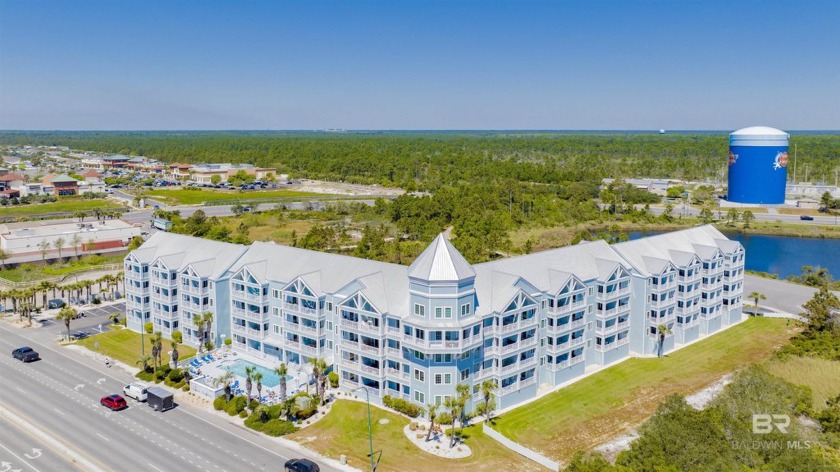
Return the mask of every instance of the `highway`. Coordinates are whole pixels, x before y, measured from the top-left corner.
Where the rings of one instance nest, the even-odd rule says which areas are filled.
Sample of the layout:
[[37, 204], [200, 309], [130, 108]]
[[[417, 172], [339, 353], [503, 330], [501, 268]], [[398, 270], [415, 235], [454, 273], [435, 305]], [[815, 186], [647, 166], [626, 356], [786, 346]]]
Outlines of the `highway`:
[[73, 459], [62, 455], [62, 446], [48, 439], [42, 434], [38, 434], [38, 430], [28, 430], [19, 426], [9, 418], [16, 414], [4, 408], [0, 413], [0, 460], [0, 471], [42, 472], [68, 470], [85, 470], [81, 465]]
[[[133, 379], [121, 369], [108, 369], [104, 364], [56, 345], [51, 340], [61, 327], [54, 325], [43, 328], [26, 330], [0, 325], [0, 350], [8, 353], [15, 348], [28, 344], [41, 354], [42, 361], [25, 364], [12, 358], [10, 354], [0, 355], [0, 373], [5, 385], [0, 391], [0, 412], [11, 411], [29, 427], [42, 431], [43, 446], [64, 444], [77, 456], [88, 461], [82, 470], [107, 471], [230, 471], [242, 470], [265, 471], [278, 471], [288, 458], [306, 456], [318, 462], [324, 471], [333, 470], [314, 454], [302, 454], [285, 446], [278, 441], [245, 428], [214, 412], [187, 404], [178, 404], [176, 408], [162, 413], [154, 411], [145, 404], [128, 400], [130, 406], [123, 411], [112, 412], [99, 404], [99, 399], [107, 394], [120, 393], [123, 386]], [[19, 455], [19, 451], [32, 451], [32, 442], [4, 428], [0, 438], [0, 444]], [[45, 462], [62, 463], [62, 456], [42, 446]], [[62, 470], [66, 467], [46, 467], [39, 470]]]

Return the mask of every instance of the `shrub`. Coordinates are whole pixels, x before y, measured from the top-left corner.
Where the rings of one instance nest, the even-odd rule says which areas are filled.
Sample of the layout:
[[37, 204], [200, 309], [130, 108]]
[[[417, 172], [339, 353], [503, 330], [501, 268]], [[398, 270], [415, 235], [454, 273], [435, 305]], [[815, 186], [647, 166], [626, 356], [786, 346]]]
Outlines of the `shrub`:
[[232, 401], [228, 403], [227, 404], [225, 408], [226, 414], [227, 412], [229, 416], [234, 416], [238, 414], [238, 412], [236, 408], [235, 402]]
[[247, 418], [249, 416], [247, 412], [243, 410], [239, 412], [239, 417], [242, 418]]
[[317, 403], [313, 402], [313, 406], [307, 409], [299, 411], [295, 413], [295, 417], [300, 420], [304, 420], [309, 418], [317, 413]]
[[383, 402], [386, 406], [406, 415], [410, 417], [415, 418], [419, 416], [424, 412], [423, 408], [401, 398], [395, 398], [387, 395], [383, 397]]
[[262, 430], [266, 435], [277, 437], [296, 432], [299, 429], [293, 423], [277, 419], [273, 419], [265, 423]]
[[154, 377], [156, 382], [159, 382], [164, 380], [167, 376], [167, 372], [162, 369], [160, 369], [155, 372]]
[[154, 377], [152, 373], [150, 372], [145, 371], [141, 370], [141, 371], [134, 375], [139, 379], [148, 382], [152, 381]]
[[234, 398], [230, 401], [235, 405], [236, 413], [240, 412], [244, 410], [247, 404], [247, 397], [243, 395]]
[[167, 376], [168, 379], [174, 383], [178, 383], [182, 380], [184, 379], [184, 371], [181, 369], [178, 368], [170, 370], [170, 371]]
[[182, 390], [186, 392], [189, 392], [190, 390], [190, 385], [188, 383], [184, 382], [184, 384]]
[[226, 406], [225, 396], [219, 396], [214, 399], [213, 403], [214, 409], [218, 411], [224, 409]]
[[260, 402], [259, 401], [254, 399], [255, 400], [251, 400], [248, 404], [248, 409], [251, 409], [249, 410], [254, 411], [260, 404]]
[[333, 371], [328, 374], [328, 378], [331, 388], [338, 388], [339, 382], [339, 377], [337, 373]]
[[451, 425], [453, 420], [451, 415], [448, 413], [443, 412], [437, 415], [435, 419], [435, 422], [442, 425]]

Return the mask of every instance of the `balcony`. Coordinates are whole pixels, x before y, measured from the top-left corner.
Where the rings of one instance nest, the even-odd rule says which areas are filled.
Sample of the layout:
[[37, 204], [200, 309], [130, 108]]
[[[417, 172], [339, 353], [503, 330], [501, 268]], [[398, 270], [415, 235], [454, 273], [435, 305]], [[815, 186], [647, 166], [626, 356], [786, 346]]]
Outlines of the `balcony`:
[[319, 313], [317, 308], [308, 308], [299, 303], [295, 303], [283, 302], [282, 305], [283, 309], [303, 314], [318, 315]]
[[603, 309], [596, 311], [596, 316], [603, 318], [608, 317], [614, 316], [620, 314], [629, 313], [630, 309], [630, 305], [619, 306], [611, 309]]
[[666, 300], [659, 300], [653, 301], [652, 299], [649, 303], [652, 309], [659, 309], [666, 308], [672, 306], [676, 304], [676, 298], [670, 298]]
[[661, 317], [649, 317], [652, 323], [657, 324], [667, 323], [673, 321], [676, 317], [676, 313], [672, 313], [670, 314], [666, 314], [665, 316]]
[[616, 323], [610, 326], [596, 327], [595, 332], [598, 334], [608, 334], [612, 333], [629, 328], [629, 321], [626, 321], [622, 323]]
[[232, 332], [242, 334], [247, 334], [247, 328], [244, 326], [236, 324], [232, 324]]
[[387, 368], [387, 374], [395, 378], [401, 378], [406, 380], [410, 380], [410, 374], [407, 372], [401, 371], [397, 369], [389, 368]]
[[386, 347], [386, 354], [394, 356], [398, 356], [398, 357], [402, 355], [402, 351], [398, 348]]
[[152, 292], [151, 295], [152, 300], [159, 301], [168, 304], [179, 303], [178, 295], [164, 295], [157, 293]]
[[505, 325], [499, 326], [499, 332], [504, 333], [511, 332], [520, 329], [528, 328], [536, 326], [537, 322], [536, 317], [534, 317], [527, 320], [523, 320]]
[[700, 280], [701, 276], [699, 270], [695, 270], [695, 271], [694, 275], [690, 276], [678, 276], [678, 282], [684, 284], [692, 283], [692, 284]]
[[485, 356], [486, 355], [496, 355], [500, 354], [501, 350], [501, 347], [497, 345], [493, 345], [489, 346], [484, 346], [483, 348]]
[[558, 305], [554, 307], [549, 309], [549, 313], [554, 314], [558, 314], [567, 313], [586, 306], [585, 298], [562, 306]]
[[373, 354], [380, 356], [382, 355], [382, 348], [380, 347], [376, 347], [372, 346], [362, 343], [360, 343], [358, 348], [365, 352]]
[[629, 343], [629, 338], [623, 338], [625, 339], [618, 340], [612, 343], [607, 344], [603, 345], [596, 345], [596, 349], [601, 352], [606, 352], [617, 348], [625, 345]]
[[700, 322], [700, 317], [693, 319], [693, 320], [681, 323], [677, 322], [676, 326], [682, 329], [686, 329], [691, 328], [698, 325]]
[[518, 382], [515, 382], [511, 384], [500, 389], [500, 395], [502, 396], [516, 391], [520, 389], [521, 388]]
[[397, 335], [401, 334], [400, 328], [388, 326], [386, 331], [390, 334], [397, 334]]
[[259, 329], [247, 328], [246, 329], [247, 336], [259, 338], [260, 339], [265, 338], [268, 333], [268, 331], [264, 331]]
[[535, 356], [525, 360], [521, 360], [515, 363], [510, 364], [501, 368], [501, 373], [506, 374], [518, 370], [526, 368], [531, 366], [536, 365], [536, 358]]
[[231, 310], [232, 315], [245, 319], [252, 321], [260, 322], [260, 323], [268, 320], [268, 313], [264, 314], [240, 308], [233, 307]]
[[207, 293], [207, 289], [200, 286], [195, 287], [190, 284], [187, 285], [181, 284], [180, 289], [183, 293], [193, 294], [198, 295], [202, 295]]
[[672, 280], [663, 284], [655, 284], [651, 285], [653, 291], [659, 293], [671, 290], [676, 288], [677, 284], [676, 280]]
[[312, 355], [316, 355], [320, 352], [319, 351], [318, 347], [308, 345], [304, 344], [300, 344], [298, 348], [301, 352]]
[[366, 373], [375, 375], [379, 377], [382, 376], [382, 372], [381, 368], [369, 366], [364, 364], [361, 364], [360, 369], [361, 367], [361, 371]]
[[597, 292], [597, 300], [610, 300], [625, 295], [629, 295], [631, 291], [629, 286], [622, 288], [618, 288], [610, 292]]

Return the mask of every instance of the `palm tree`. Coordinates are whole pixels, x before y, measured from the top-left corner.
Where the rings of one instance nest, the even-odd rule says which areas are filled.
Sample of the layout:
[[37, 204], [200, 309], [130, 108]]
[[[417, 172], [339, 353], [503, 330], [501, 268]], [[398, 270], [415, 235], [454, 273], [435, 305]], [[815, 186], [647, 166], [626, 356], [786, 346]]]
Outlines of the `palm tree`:
[[66, 243], [66, 239], [62, 237], [58, 237], [60, 238], [55, 239], [53, 243], [54, 247], [58, 250], [59, 255], [59, 259], [61, 259], [61, 252]]
[[448, 411], [452, 418], [451, 435], [450, 448], [454, 447], [455, 435], [455, 420], [457, 416], [460, 409], [460, 403], [456, 397], [447, 397], [443, 403], [443, 407]]
[[287, 368], [285, 363], [281, 363], [280, 366], [275, 368], [274, 372], [278, 375], [280, 384], [280, 399], [281, 403], [286, 403], [287, 387], [286, 379], [287, 373]]
[[[457, 397], [459, 403], [460, 409], [458, 418], [461, 423], [462, 429], [465, 425], [465, 408], [470, 396], [470, 385], [465, 383], [461, 383], [456, 385], [456, 389]], [[455, 418], [453, 415], [453, 423]]]
[[177, 367], [177, 365], [179, 358], [179, 353], [177, 349], [179, 344], [175, 339], [171, 340], [171, 346], [172, 350], [171, 355], [171, 360], [173, 364]]
[[148, 369], [148, 363], [150, 359], [151, 361], [151, 357], [147, 355], [146, 355], [139, 358], [141, 359], [137, 361], [137, 364], [142, 364], [142, 369], [145, 373]]
[[42, 292], [42, 306], [46, 308], [47, 304], [48, 291], [53, 288], [54, 288], [55, 284], [49, 281], [41, 281], [37, 286], [37, 291]]
[[480, 386], [480, 390], [483, 396], [484, 404], [484, 408], [485, 422], [489, 422], [491, 418], [491, 410], [496, 406], [494, 405], [491, 406], [491, 402], [493, 399], [494, 393], [498, 385], [496, 379], [487, 379], [482, 382]]
[[78, 218], [79, 218], [79, 222], [83, 222], [85, 217], [87, 216], [86, 212], [82, 211], [78, 211], [73, 215]]
[[749, 294], [748, 298], [754, 300], [754, 302], [756, 313], [758, 310], [758, 304], [760, 300], [766, 300], [766, 296], [762, 293], [757, 291], [754, 291]]
[[69, 306], [64, 306], [59, 312], [56, 316], [56, 320], [60, 321], [64, 321], [67, 331], [67, 340], [70, 341], [70, 325], [71, 321], [75, 318], [77, 314], [76, 310]]
[[50, 247], [50, 243], [45, 240], [43, 240], [37, 244], [42, 256], [42, 261], [45, 261], [46, 257], [46, 254]]
[[73, 234], [75, 235], [71, 238], [70, 242], [74, 250], [74, 254], [78, 260], [78, 248], [81, 242], [81, 237], [77, 234]]
[[252, 379], [256, 370], [255, 366], [245, 366], [246, 387], [246, 391], [249, 402], [251, 398], [252, 384]]
[[325, 383], [324, 371], [328, 368], [325, 359], [314, 357], [307, 360], [312, 366], [312, 373], [316, 383], [316, 393], [320, 399], [320, 403], [323, 404], [324, 398]]
[[9, 255], [5, 250], [0, 249], [0, 268], [4, 268], [4, 263], [5, 259], [7, 259]]
[[159, 346], [161, 345], [161, 338], [162, 336], [160, 332], [154, 332], [149, 339], [151, 345], [152, 351], [152, 358], [155, 370], [156, 372], [158, 368], [158, 362], [160, 354], [160, 350]]
[[664, 347], [664, 343], [666, 336], [672, 334], [672, 331], [668, 325], [664, 324], [660, 324], [657, 328], [657, 331], [659, 335], [658, 357], [662, 357]]
[[264, 375], [260, 372], [256, 372], [253, 374], [253, 378], [256, 383], [256, 387], [258, 394], [257, 398], [261, 403], [262, 399], [261, 392], [262, 388], [262, 384], [261, 381]]
[[109, 320], [115, 325], [120, 323], [120, 313], [118, 312], [114, 312], [109, 316]]
[[198, 352], [201, 353], [203, 344], [203, 332], [204, 322], [202, 314], [194, 314], [192, 319], [194, 324], [196, 328], [196, 333], [198, 340]]
[[234, 377], [233, 373], [229, 371], [225, 371], [225, 373], [220, 377], [215, 379], [214, 384], [216, 386], [220, 385], [224, 385], [225, 394], [227, 403], [229, 402], [232, 396], [231, 386], [231, 382]]
[[437, 416], [437, 410], [438, 404], [428, 404], [428, 410], [430, 422], [430, 426], [429, 431], [426, 438], [426, 442], [430, 441], [432, 433], [434, 429], [436, 416]]

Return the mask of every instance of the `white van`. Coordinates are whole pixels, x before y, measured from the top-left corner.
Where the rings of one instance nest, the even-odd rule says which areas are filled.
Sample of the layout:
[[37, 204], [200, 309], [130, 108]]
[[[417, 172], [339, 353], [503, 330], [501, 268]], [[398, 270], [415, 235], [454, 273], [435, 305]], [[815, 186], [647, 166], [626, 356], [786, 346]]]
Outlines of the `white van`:
[[135, 382], [125, 386], [123, 390], [125, 396], [129, 397], [141, 402], [145, 402], [147, 399], [147, 393], [148, 385], [139, 382]]

